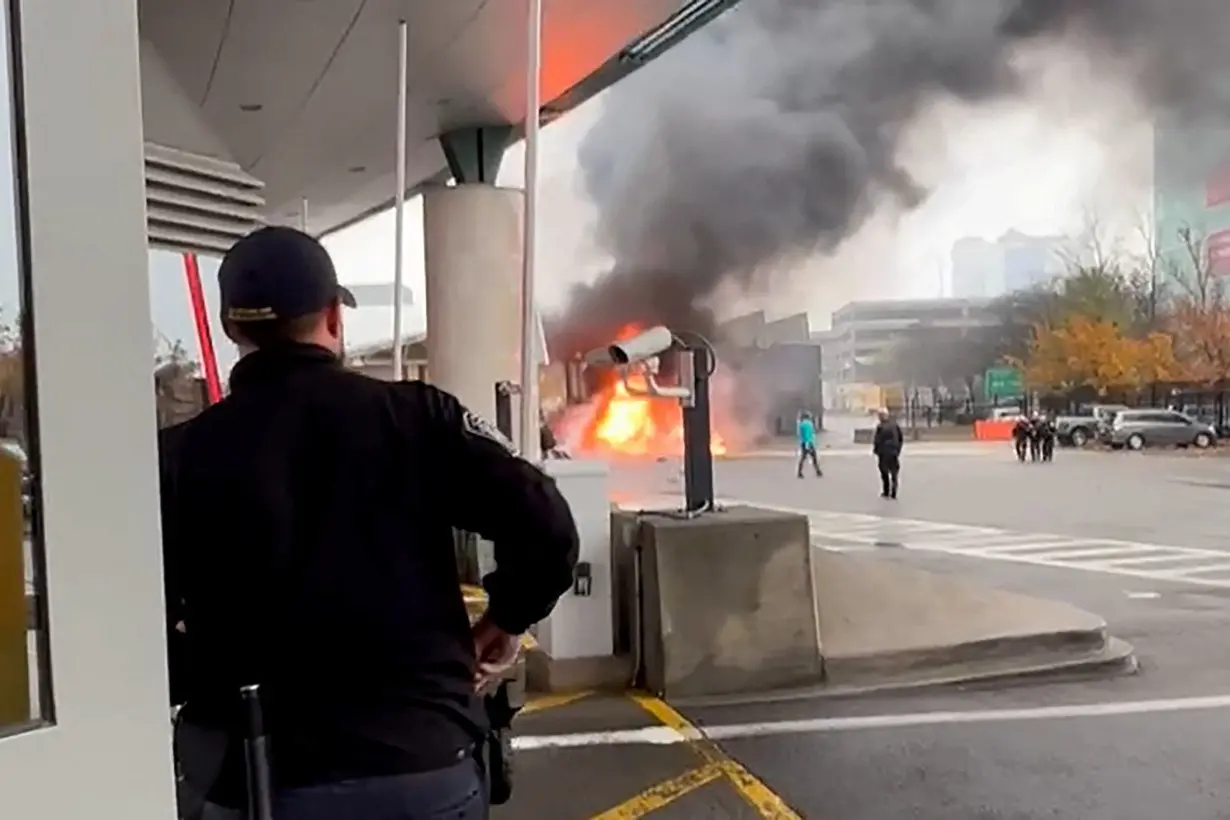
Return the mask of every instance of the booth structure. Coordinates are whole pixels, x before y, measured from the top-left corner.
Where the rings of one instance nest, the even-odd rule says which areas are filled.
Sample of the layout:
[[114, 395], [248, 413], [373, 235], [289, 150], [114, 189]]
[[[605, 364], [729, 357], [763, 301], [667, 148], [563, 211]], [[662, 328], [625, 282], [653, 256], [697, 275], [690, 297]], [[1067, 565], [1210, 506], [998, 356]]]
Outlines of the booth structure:
[[[407, 185], [413, 194], [434, 183], [426, 203], [430, 371], [480, 409], [490, 402], [493, 382], [516, 377], [518, 362], [503, 355], [516, 348], [523, 193], [491, 187], [500, 157], [525, 123], [526, 5], [517, 3], [332, 0], [203, 0], [186, 4], [147, 0], [0, 0], [0, 435], [0, 773], [0, 816], [27, 819], [81, 817], [165, 820], [175, 813], [167, 690], [147, 261], [149, 247], [216, 255], [257, 224], [282, 221], [324, 234], [387, 207], [393, 199], [399, 18], [409, 22]], [[543, 5], [540, 122], [561, 115], [670, 47], [731, 5], [733, 0], [553, 0]], [[582, 636], [562, 627], [544, 630], [548, 641], [575, 653]], [[481, 308], [486, 336], [457, 325]], [[481, 305], [468, 300], [475, 286], [486, 294]]]

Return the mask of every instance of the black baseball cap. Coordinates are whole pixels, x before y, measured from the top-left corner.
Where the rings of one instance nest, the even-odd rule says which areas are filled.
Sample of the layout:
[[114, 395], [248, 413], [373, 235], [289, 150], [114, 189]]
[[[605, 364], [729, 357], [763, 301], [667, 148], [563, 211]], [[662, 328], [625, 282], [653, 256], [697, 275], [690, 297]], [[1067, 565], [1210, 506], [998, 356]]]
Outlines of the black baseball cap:
[[336, 298], [347, 307], [357, 307], [352, 293], [338, 282], [336, 270], [326, 249], [312, 236], [291, 227], [272, 226], [258, 229], [236, 242], [224, 256], [218, 272], [222, 316], [225, 321], [244, 322], [294, 319], [324, 310]]

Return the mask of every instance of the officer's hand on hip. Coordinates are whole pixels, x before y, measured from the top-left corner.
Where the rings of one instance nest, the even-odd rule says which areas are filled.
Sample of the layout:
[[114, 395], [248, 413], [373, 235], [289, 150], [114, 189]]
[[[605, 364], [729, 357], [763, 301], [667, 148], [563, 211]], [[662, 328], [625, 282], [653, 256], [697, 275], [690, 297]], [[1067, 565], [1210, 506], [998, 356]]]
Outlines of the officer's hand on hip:
[[473, 626], [472, 633], [475, 644], [476, 666], [474, 680], [476, 690], [482, 689], [492, 681], [501, 677], [516, 661], [520, 646], [519, 637], [504, 631], [497, 626], [484, 615]]

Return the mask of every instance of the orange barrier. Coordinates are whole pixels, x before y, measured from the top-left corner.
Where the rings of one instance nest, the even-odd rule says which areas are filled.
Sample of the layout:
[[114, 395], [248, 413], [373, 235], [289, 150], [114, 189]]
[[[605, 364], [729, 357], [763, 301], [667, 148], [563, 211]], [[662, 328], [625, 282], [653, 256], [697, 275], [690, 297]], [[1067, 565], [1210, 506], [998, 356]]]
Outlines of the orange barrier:
[[974, 422], [974, 439], [980, 441], [1009, 441], [1013, 439], [1012, 432], [1016, 421], [1010, 420], [982, 420]]

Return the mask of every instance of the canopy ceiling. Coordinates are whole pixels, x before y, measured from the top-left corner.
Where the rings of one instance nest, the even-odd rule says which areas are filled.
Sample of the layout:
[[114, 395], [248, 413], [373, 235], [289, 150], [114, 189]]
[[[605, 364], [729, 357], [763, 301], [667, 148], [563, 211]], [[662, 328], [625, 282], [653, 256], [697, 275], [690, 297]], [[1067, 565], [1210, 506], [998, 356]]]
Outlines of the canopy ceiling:
[[[527, 0], [140, 0], [146, 141], [231, 162], [263, 182], [268, 221], [298, 223], [302, 199], [307, 198], [309, 230], [322, 234], [385, 207], [394, 196], [398, 20], [408, 20], [408, 187], [448, 176], [437, 136], [464, 127], [520, 124], [524, 123]], [[637, 63], [619, 57], [625, 48], [675, 15], [695, 17], [686, 30], [708, 21], [727, 1], [701, 14], [685, 0], [544, 0], [542, 71], [544, 116], [559, 115], [628, 73]]]

